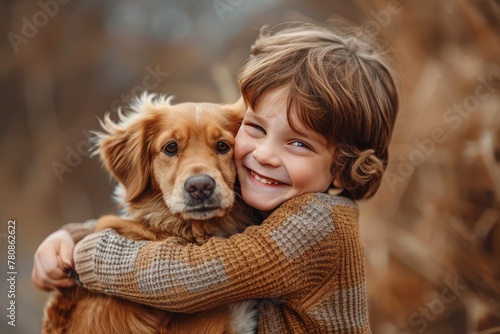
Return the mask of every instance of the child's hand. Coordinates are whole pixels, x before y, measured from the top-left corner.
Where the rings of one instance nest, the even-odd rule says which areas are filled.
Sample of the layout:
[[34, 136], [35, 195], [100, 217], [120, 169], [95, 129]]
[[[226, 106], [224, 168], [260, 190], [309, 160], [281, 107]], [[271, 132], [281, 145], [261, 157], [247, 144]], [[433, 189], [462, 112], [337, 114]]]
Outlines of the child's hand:
[[39, 288], [47, 291], [52, 290], [57, 287], [66, 287], [74, 285], [75, 281], [67, 277], [67, 270], [73, 267], [73, 251], [75, 244], [69, 232], [62, 230], [58, 230], [47, 237], [39, 246], [34, 256], [34, 264], [32, 274], [32, 282]]

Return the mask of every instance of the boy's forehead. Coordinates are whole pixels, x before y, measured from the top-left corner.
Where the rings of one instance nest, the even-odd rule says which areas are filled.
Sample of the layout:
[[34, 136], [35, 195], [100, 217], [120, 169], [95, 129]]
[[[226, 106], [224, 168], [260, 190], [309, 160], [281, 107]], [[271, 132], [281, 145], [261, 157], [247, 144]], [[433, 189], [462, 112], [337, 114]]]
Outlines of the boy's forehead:
[[308, 131], [300, 119], [296, 110], [288, 110], [288, 103], [289, 89], [285, 86], [281, 87], [275, 88], [270, 90], [257, 100], [257, 102], [253, 109], [248, 107], [248, 110], [255, 116], [259, 116], [265, 118], [270, 118], [278, 116], [287, 120], [288, 124], [290, 119], [293, 128], [301, 129], [304, 131]]
[[282, 109], [280, 108], [286, 109], [287, 102], [288, 98], [289, 89], [284, 86], [282, 87], [274, 88], [269, 90], [257, 99], [255, 106], [256, 112], [260, 112], [261, 110], [268, 111], [271, 109]]
[[266, 108], [255, 107], [257, 108], [253, 109], [249, 107], [246, 114], [245, 113], [245, 117], [251, 117], [255, 119], [265, 120], [266, 122], [272, 120], [270, 119], [278, 118], [276, 117], [280, 115], [280, 110], [276, 109]]

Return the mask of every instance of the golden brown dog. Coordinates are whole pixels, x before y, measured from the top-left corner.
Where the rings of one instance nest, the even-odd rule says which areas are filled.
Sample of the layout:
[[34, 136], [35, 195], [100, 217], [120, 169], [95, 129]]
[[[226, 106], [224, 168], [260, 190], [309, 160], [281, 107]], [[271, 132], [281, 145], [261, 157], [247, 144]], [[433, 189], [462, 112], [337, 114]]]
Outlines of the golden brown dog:
[[[138, 240], [159, 240], [171, 236], [181, 237], [193, 243], [202, 244], [212, 236], [225, 237], [241, 232], [252, 223], [250, 212], [240, 201], [236, 200], [233, 188], [236, 176], [233, 160], [234, 138], [246, 107], [241, 99], [233, 105], [221, 105], [206, 103], [185, 103], [172, 105], [169, 97], [143, 94], [131, 107], [131, 114], [121, 115], [119, 122], [115, 123], [107, 115], [102, 123], [105, 132], [97, 134], [97, 151], [105, 166], [118, 181], [117, 196], [126, 218], [109, 215], [99, 219], [97, 229], [113, 228], [126, 237]], [[76, 333], [80, 334], [117, 333], [253, 333], [256, 327], [256, 312], [253, 301], [245, 301], [190, 315], [175, 314], [101, 294], [94, 294], [80, 287], [58, 290], [46, 306], [42, 333]]]

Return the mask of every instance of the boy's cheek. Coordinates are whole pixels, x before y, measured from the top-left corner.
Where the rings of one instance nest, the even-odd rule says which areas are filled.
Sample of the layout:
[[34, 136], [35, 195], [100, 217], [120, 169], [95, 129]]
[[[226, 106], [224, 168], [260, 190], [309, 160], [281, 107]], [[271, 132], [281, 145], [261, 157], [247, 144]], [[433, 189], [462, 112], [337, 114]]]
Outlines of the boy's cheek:
[[234, 155], [234, 159], [236, 163], [240, 162], [244, 156], [249, 150], [249, 141], [246, 137], [244, 133], [244, 131], [240, 130], [237, 134], [235, 138]]

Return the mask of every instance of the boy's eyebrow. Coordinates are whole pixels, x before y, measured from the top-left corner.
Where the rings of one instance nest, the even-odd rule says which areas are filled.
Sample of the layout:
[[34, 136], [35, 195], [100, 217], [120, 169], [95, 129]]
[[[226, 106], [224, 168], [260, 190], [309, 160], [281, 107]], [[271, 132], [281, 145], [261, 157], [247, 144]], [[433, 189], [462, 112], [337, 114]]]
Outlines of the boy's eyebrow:
[[296, 134], [309, 140], [311, 140], [319, 143], [323, 145], [327, 145], [327, 141], [324, 137], [324, 136], [317, 132], [313, 130], [305, 128], [303, 129], [299, 129], [296, 126], [293, 130]]
[[254, 111], [250, 109], [245, 113], [245, 117], [247, 117], [247, 116], [261, 121], [265, 121], [265, 118], [261, 116], [260, 116]]
[[312, 132], [310, 131], [303, 131], [296, 128], [291, 130], [293, 130], [293, 131], [299, 135], [299, 136], [313, 139], [310, 134]]
[[318, 143], [323, 145], [326, 144], [325, 141], [321, 135], [316, 135], [316, 133], [311, 130], [309, 131], [303, 131], [296, 129], [291, 129], [300, 137], [306, 139], [309, 141], [317, 142]]

